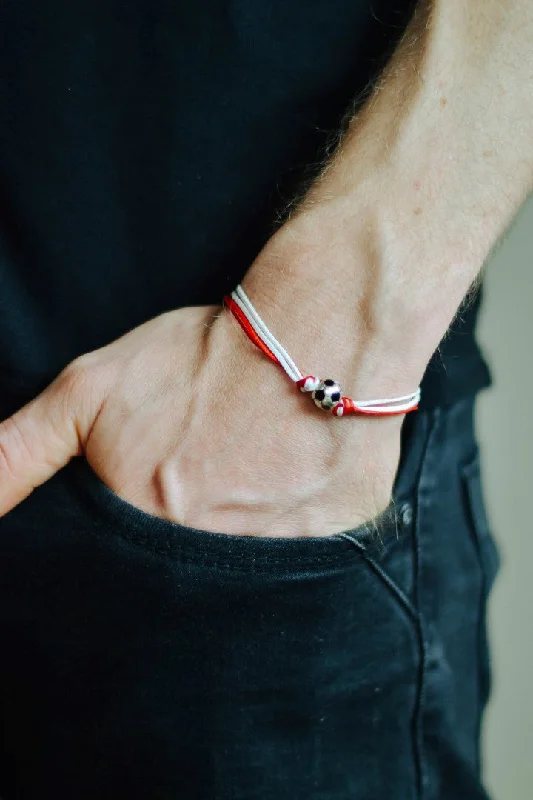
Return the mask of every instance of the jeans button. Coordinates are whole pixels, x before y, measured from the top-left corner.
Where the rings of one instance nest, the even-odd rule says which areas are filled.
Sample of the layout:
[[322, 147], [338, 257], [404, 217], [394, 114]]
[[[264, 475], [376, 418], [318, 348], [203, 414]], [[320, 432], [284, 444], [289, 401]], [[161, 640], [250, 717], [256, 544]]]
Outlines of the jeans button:
[[402, 525], [405, 527], [407, 527], [411, 525], [413, 518], [413, 509], [411, 503], [406, 502], [400, 507], [398, 515]]

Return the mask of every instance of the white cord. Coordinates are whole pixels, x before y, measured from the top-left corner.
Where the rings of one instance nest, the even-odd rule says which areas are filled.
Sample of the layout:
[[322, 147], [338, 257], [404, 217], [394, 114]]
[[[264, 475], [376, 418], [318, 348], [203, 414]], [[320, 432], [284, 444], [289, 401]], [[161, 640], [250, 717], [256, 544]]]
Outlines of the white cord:
[[[237, 285], [231, 296], [234, 301], [245, 315], [254, 331], [276, 357], [286, 373], [294, 382], [302, 380], [304, 376], [286, 351], [273, 335], [248, 298], [241, 285]], [[397, 412], [408, 411], [418, 404], [421, 396], [421, 390], [419, 386], [415, 392], [394, 398], [380, 398], [371, 400], [353, 401], [356, 407], [378, 413], [385, 413], [392, 410]], [[314, 385], [304, 390], [312, 390], [319, 381], [314, 378]]]

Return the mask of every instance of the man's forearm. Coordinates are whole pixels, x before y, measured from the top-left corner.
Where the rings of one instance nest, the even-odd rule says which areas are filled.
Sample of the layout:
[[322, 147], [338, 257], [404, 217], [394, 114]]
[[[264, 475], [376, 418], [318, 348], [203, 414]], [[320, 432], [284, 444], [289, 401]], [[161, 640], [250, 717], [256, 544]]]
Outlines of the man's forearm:
[[[351, 122], [340, 146], [298, 207], [253, 264], [243, 283], [252, 297], [270, 306], [278, 330], [301, 353], [338, 362], [338, 369], [349, 369], [350, 379], [362, 391], [407, 389], [418, 379], [492, 247], [533, 187], [533, 5], [527, 0], [421, 0], [399, 46], [367, 102]], [[283, 330], [289, 307], [291, 327]], [[392, 365], [401, 359], [401, 376]]]

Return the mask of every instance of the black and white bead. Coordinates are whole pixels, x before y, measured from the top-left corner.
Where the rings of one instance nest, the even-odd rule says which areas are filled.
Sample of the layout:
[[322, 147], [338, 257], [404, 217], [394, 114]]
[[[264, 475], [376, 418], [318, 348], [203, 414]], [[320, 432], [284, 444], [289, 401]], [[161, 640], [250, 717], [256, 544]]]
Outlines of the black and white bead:
[[324, 410], [330, 410], [341, 400], [341, 388], [333, 379], [325, 379], [318, 384], [317, 388], [313, 390], [312, 395], [313, 400], [318, 407]]

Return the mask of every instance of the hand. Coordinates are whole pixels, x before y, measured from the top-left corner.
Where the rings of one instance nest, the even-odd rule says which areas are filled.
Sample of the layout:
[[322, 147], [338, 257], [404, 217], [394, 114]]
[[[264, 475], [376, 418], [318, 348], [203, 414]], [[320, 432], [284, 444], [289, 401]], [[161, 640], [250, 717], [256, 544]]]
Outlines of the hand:
[[297, 391], [286, 375], [254, 347], [228, 312], [217, 306], [185, 308], [162, 314], [102, 348], [82, 356], [69, 364], [44, 392], [0, 424], [0, 514], [6, 513], [75, 456], [84, 455], [99, 478], [126, 501], [149, 513], [192, 527], [221, 533], [263, 536], [310, 536], [336, 534], [374, 518], [388, 505], [399, 458], [401, 416], [386, 419], [336, 418], [318, 411], [307, 396]]

